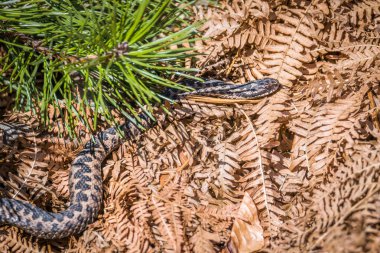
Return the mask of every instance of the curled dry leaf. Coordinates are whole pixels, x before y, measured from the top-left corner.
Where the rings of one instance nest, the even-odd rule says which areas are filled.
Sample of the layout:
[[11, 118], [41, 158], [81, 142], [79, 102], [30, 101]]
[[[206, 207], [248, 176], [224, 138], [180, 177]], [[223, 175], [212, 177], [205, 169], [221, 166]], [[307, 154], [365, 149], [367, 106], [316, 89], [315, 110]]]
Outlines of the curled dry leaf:
[[230, 252], [237, 252], [242, 253], [255, 252], [261, 250], [265, 245], [263, 229], [261, 225], [259, 220], [258, 211], [255, 204], [249, 194], [245, 193], [240, 207], [237, 213], [237, 216], [233, 224], [230, 240], [228, 244], [228, 248]]

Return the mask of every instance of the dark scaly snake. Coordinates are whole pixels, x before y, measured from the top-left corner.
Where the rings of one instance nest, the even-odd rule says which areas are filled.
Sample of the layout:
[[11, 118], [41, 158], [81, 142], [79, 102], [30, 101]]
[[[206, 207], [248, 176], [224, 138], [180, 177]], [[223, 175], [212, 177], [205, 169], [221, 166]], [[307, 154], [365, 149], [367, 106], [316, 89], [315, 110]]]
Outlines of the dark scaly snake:
[[[73, 161], [69, 178], [70, 204], [67, 209], [58, 213], [50, 212], [46, 211], [26, 202], [7, 198], [0, 198], [0, 224], [16, 226], [37, 237], [48, 239], [63, 238], [73, 234], [77, 234], [85, 230], [86, 226], [94, 222], [98, 215], [102, 201], [102, 187], [101, 164], [106, 157], [121, 144], [123, 140], [117, 132], [116, 128], [113, 127], [99, 133], [86, 144], [83, 149]], [[236, 99], [254, 99], [263, 97], [271, 94], [281, 87], [277, 80], [268, 78], [237, 85], [227, 84], [221, 81], [208, 81], [204, 83], [195, 83], [194, 88], [201, 88], [195, 91], [179, 94], [180, 98], [192, 95]], [[120, 127], [127, 139], [132, 139], [142, 132], [133, 124], [129, 122]], [[153, 121], [146, 117], [142, 120], [144, 127], [152, 127]], [[14, 134], [11, 130], [9, 134]]]

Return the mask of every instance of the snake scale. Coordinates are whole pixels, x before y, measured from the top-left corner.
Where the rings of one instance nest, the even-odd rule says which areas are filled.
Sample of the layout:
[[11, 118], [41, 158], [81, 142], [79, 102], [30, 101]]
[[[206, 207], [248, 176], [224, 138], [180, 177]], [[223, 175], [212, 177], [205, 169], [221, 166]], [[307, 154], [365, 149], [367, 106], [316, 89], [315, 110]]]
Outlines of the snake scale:
[[[46, 211], [31, 204], [26, 202], [7, 198], [0, 198], [0, 225], [6, 225], [16, 226], [37, 237], [48, 239], [63, 238], [73, 234], [77, 234], [85, 230], [86, 226], [94, 222], [98, 215], [102, 202], [102, 187], [101, 164], [106, 157], [122, 143], [123, 139], [117, 131], [117, 128], [113, 127], [99, 133], [90, 140], [79, 153], [72, 163], [69, 179], [70, 203], [67, 209], [57, 213]], [[200, 96], [206, 96], [231, 99], [252, 99], [264, 97], [273, 93], [279, 89], [280, 85], [277, 80], [270, 78], [267, 78], [237, 85], [228, 84], [221, 81], [213, 80], [202, 83], [196, 82], [192, 85], [195, 91], [179, 94], [179, 99], [184, 97], [193, 95]], [[132, 139], [141, 133], [140, 129], [130, 122], [128, 122], [120, 126], [127, 139]], [[153, 127], [154, 123], [149, 117], [143, 117], [142, 123], [145, 128]]]

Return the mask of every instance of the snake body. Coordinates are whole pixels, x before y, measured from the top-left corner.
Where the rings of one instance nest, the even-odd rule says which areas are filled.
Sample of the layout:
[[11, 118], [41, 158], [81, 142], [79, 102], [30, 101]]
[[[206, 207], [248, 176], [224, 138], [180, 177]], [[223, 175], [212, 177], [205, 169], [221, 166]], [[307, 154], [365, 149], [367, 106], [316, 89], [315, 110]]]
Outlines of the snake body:
[[[97, 218], [102, 202], [102, 186], [101, 165], [105, 158], [122, 143], [123, 140], [117, 132], [117, 128], [113, 127], [99, 133], [90, 140], [79, 153], [72, 163], [69, 179], [70, 203], [67, 209], [58, 213], [50, 212], [44, 210], [26, 202], [7, 198], [0, 198], [0, 225], [4, 224], [16, 226], [37, 237], [48, 239], [63, 238], [73, 234], [77, 234], [81, 232]], [[251, 99], [263, 97], [271, 94], [281, 87], [276, 79], [267, 78], [238, 85], [227, 84], [221, 81], [208, 81], [204, 83], [196, 82], [192, 85], [195, 91], [179, 94], [180, 98], [193, 95], [237, 99]], [[140, 134], [141, 130], [129, 121], [120, 127], [127, 138], [131, 139]], [[142, 121], [143, 126], [147, 128], [153, 126], [153, 121], [146, 117]]]

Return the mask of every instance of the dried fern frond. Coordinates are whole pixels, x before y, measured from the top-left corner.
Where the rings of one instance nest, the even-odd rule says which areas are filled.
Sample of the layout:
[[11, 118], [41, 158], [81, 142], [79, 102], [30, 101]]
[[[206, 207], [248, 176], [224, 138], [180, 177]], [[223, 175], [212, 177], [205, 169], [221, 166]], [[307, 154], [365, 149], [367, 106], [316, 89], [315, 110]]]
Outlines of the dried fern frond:
[[355, 93], [348, 98], [338, 100], [334, 103], [327, 103], [316, 110], [311, 109], [306, 107], [300, 115], [298, 119], [293, 120], [290, 130], [294, 132], [297, 137], [293, 143], [290, 170], [298, 170], [302, 168], [307, 169], [308, 174], [316, 176], [323, 175], [328, 172], [327, 169], [334, 156], [334, 152], [337, 152], [339, 142], [344, 138], [348, 138], [353, 132], [358, 123], [368, 117], [368, 105], [363, 103], [364, 97], [368, 91], [368, 87], [363, 86], [360, 91]]
[[46, 244], [42, 243], [37, 243], [35, 239], [29, 238], [24, 238], [20, 235], [19, 231], [15, 228], [8, 228], [5, 234], [0, 235], [0, 248], [1, 252], [24, 253], [43, 253], [52, 252], [52, 248], [51, 245]]
[[[5, 227], [1, 239], [5, 242], [16, 241], [20, 249], [35, 251], [47, 246], [61, 251], [82, 252], [232, 252], [236, 249], [253, 249], [242, 240], [253, 235], [245, 232], [254, 225], [262, 228], [264, 243], [260, 250], [266, 252], [377, 252], [380, 235], [379, 197], [380, 109], [379, 12], [375, 1], [286, 1], [235, 0], [221, 1], [219, 5], [200, 3], [193, 8], [198, 19], [204, 19], [203, 33], [209, 38], [197, 42], [198, 49], [206, 54], [199, 56], [198, 63], [204, 74], [215, 78], [243, 82], [268, 76], [279, 77], [282, 89], [266, 99], [248, 102], [193, 98], [177, 104], [170, 116], [158, 111], [159, 125], [149, 130], [135, 141], [126, 141], [103, 165], [104, 208], [97, 220], [82, 235], [72, 236], [65, 241], [37, 242], [16, 229]], [[66, 178], [70, 167], [69, 163], [81, 143], [69, 142], [65, 135], [52, 138], [62, 125], [59, 119], [60, 115], [52, 110], [48, 119], [57, 122], [56, 126], [32, 138], [26, 138], [19, 146], [9, 147], [0, 143], [1, 175], [4, 196], [12, 196], [18, 191], [18, 198], [36, 202], [41, 207], [56, 211], [63, 209], [68, 194]], [[243, 218], [239, 209], [244, 206], [255, 206], [258, 212], [250, 210], [250, 217]], [[77, 125], [76, 133], [89, 137], [83, 126]], [[33, 119], [23, 120], [19, 116], [20, 122], [35, 124]], [[38, 155], [34, 160], [35, 149]]]
[[[337, 153], [335, 157], [337, 166], [332, 175], [328, 177], [328, 180], [310, 192], [301, 193], [305, 199], [302, 205], [306, 207], [306, 211], [302, 214], [291, 212], [291, 220], [284, 226], [284, 230], [288, 230], [292, 239], [292, 244], [281, 245], [289, 250], [291, 247], [298, 248], [303, 251], [318, 250], [331, 250], [335, 252], [343, 252], [348, 249], [344, 246], [357, 247], [355, 250], [366, 248], [364, 251], [371, 252], [376, 247], [377, 239], [379, 235], [379, 217], [377, 209], [379, 204], [380, 188], [378, 182], [380, 174], [380, 170], [378, 161], [379, 145], [373, 146], [369, 144], [356, 144], [358, 145], [342, 151], [343, 153]], [[347, 238], [352, 238], [350, 245], [347, 245]], [[346, 158], [340, 162], [337, 158], [342, 156]], [[364, 245], [362, 240], [367, 240]]]

